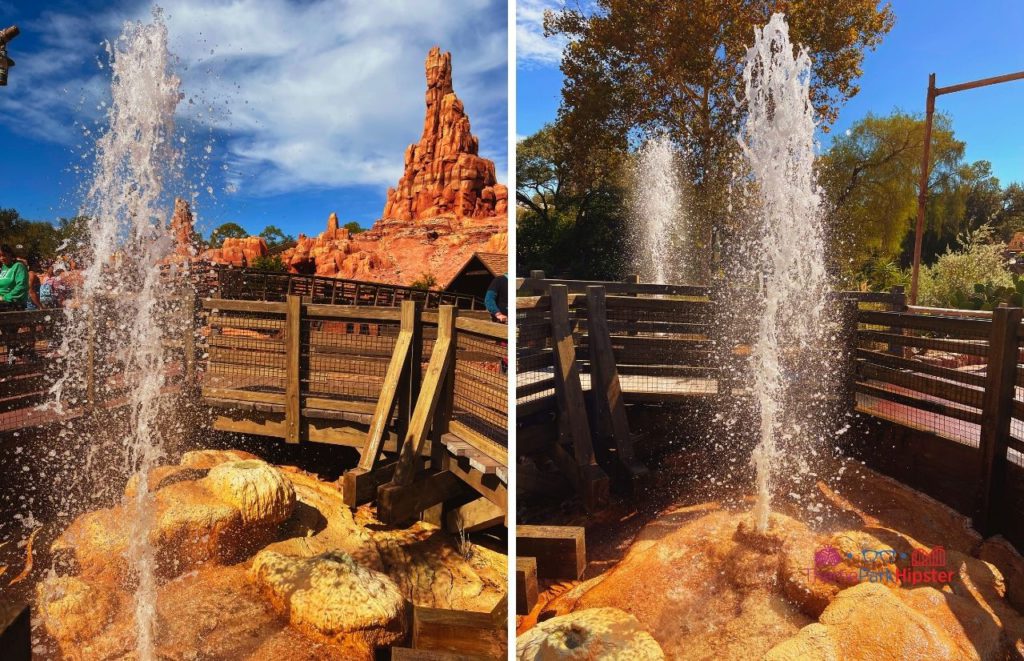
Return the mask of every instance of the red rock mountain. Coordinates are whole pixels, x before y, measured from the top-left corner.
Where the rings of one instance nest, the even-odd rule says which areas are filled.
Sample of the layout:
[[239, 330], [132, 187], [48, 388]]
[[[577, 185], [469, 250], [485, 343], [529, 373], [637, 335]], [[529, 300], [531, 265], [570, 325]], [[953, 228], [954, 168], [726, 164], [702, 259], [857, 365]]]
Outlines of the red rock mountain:
[[496, 183], [494, 163], [478, 156], [478, 138], [471, 133], [470, 124], [462, 103], [453, 91], [451, 55], [435, 47], [429, 52], [426, 62], [427, 89], [426, 94], [426, 111], [423, 132], [419, 143], [409, 145], [405, 153], [405, 171], [397, 186], [389, 190], [382, 218], [405, 220], [427, 219], [449, 214], [459, 217], [485, 218], [507, 213], [507, 188]]
[[[471, 132], [469, 119], [452, 86], [451, 54], [434, 47], [426, 57], [426, 113], [421, 140], [405, 149], [404, 173], [395, 187], [388, 190], [383, 215], [369, 230], [354, 234], [339, 226], [337, 214], [330, 214], [326, 230], [314, 238], [300, 235], [296, 246], [281, 253], [289, 271], [407, 285], [428, 275], [444, 288], [474, 252], [507, 252], [507, 187], [496, 182], [494, 162], [478, 155], [478, 139]], [[204, 256], [216, 262], [240, 264], [243, 254], [264, 252], [257, 245], [226, 244], [218, 251], [207, 251]], [[258, 236], [237, 241], [255, 241]]]
[[426, 113], [421, 140], [406, 149], [404, 173], [395, 188], [389, 189], [382, 218], [368, 231], [354, 234], [339, 226], [336, 214], [331, 214], [326, 231], [314, 239], [300, 235], [297, 246], [282, 255], [290, 270], [328, 276], [407, 284], [429, 275], [441, 286], [446, 286], [473, 252], [507, 252], [507, 186], [496, 183], [494, 163], [478, 155], [478, 138], [471, 133], [469, 120], [452, 87], [451, 55], [435, 47], [426, 57]]

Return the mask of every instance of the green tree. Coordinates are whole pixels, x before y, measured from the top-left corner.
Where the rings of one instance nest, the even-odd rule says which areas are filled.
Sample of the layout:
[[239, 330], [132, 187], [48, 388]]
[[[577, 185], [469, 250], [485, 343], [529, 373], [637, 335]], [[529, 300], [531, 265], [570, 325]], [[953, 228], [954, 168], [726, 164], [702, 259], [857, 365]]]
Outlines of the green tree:
[[[736, 122], [743, 119], [744, 109], [734, 101], [743, 97], [743, 65], [756, 28], [766, 24], [773, 12], [783, 9], [777, 0], [678, 0], [670, 3], [645, 0], [595, 0], [592, 11], [584, 12], [575, 2], [545, 16], [545, 34], [568, 38], [561, 65], [564, 80], [558, 121], [574, 139], [574, 149], [567, 155], [573, 170], [582, 174], [602, 160], [592, 154], [611, 148], [626, 150], [631, 139], [657, 131], [666, 134], [691, 155], [688, 170], [694, 184], [694, 215], [700, 236], [710, 237], [711, 228], [722, 221], [736, 149]], [[857, 93], [864, 51], [875, 48], [895, 22], [889, 3], [879, 6], [878, 0], [806, 0], [784, 4], [793, 42], [807, 47], [812, 59], [811, 94], [823, 130], [836, 119], [839, 107]]]
[[624, 181], [626, 154], [616, 149], [591, 150], [591, 162], [583, 173], [574, 168], [573, 157], [575, 140], [558, 123], [547, 126], [520, 142], [517, 148], [517, 222], [518, 262], [520, 270], [543, 269], [548, 274], [593, 279], [612, 279], [621, 277], [627, 256], [621, 245], [626, 235], [624, 221], [626, 217]]
[[246, 230], [236, 223], [232, 222], [228, 222], [221, 225], [213, 230], [210, 236], [209, 243], [211, 247], [217, 248], [221, 246], [225, 238], [243, 238], [249, 235]]
[[280, 255], [268, 255], [266, 256], [256, 256], [248, 266], [248, 267], [256, 270], [278, 272], [285, 272], [287, 269]]
[[33, 221], [23, 218], [16, 209], [0, 209], [0, 240], [13, 248], [18, 256], [34, 256], [49, 259], [54, 257], [61, 242], [60, 234], [57, 227], [46, 221]]
[[[831, 259], [839, 272], [849, 273], [863, 268], [870, 260], [887, 261], [909, 256], [905, 242], [909, 233], [912, 244], [924, 127], [922, 117], [901, 112], [895, 112], [886, 116], [868, 115], [854, 124], [846, 133], [835, 137], [830, 148], [819, 160], [819, 182], [824, 190], [827, 204]], [[984, 163], [967, 166], [962, 161], [966, 144], [955, 138], [950, 117], [940, 114], [935, 117], [932, 140], [927, 227], [930, 234], [926, 254], [937, 255], [951, 245], [964, 226], [966, 188], [962, 183], [978, 184], [990, 174]]]
[[347, 229], [351, 235], [357, 234], [362, 232], [366, 230], [356, 221], [349, 221], [342, 226], [342, 228]]
[[267, 225], [259, 235], [266, 241], [267, 245], [271, 248], [295, 241], [293, 236], [285, 234], [281, 229], [274, 225]]
[[419, 278], [412, 282], [409, 286], [414, 289], [424, 290], [424, 291], [433, 289], [437, 287], [437, 280], [435, 276], [428, 272], [424, 272]]

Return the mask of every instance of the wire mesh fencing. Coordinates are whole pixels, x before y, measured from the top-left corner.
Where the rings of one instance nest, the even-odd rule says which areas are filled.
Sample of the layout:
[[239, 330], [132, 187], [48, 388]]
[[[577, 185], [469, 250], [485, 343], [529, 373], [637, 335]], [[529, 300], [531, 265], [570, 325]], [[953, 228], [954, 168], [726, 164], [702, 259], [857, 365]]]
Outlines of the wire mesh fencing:
[[304, 391], [311, 395], [358, 401], [376, 401], [379, 396], [400, 329], [398, 320], [379, 321], [345, 320], [311, 317], [302, 320], [302, 357], [306, 364]]
[[[618, 375], [620, 387], [624, 393], [641, 393], [655, 395], [708, 395], [717, 393], [719, 370], [716, 364], [716, 342], [712, 333], [714, 303], [706, 298], [671, 296], [653, 297], [608, 296], [603, 300], [604, 313], [595, 315], [591, 309], [594, 300], [579, 299], [572, 312], [578, 322], [576, 335], [582, 366], [584, 388], [588, 387], [596, 352], [610, 349]], [[606, 335], [610, 343], [606, 347], [598, 334]]]
[[863, 310], [859, 314], [855, 357], [857, 364], [857, 406], [862, 412], [974, 447], [978, 446], [983, 419], [982, 408], [988, 368], [990, 320]]
[[[455, 373], [453, 399], [453, 419], [486, 437], [507, 447], [508, 427], [508, 340], [460, 329], [456, 336]], [[508, 327], [495, 324], [501, 331]]]

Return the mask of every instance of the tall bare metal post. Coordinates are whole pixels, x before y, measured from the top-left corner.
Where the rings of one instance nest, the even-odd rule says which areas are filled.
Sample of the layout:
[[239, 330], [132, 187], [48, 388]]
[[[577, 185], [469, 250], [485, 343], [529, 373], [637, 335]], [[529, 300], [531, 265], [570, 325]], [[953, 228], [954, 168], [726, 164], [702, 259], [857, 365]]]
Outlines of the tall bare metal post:
[[930, 159], [931, 137], [935, 100], [935, 73], [930, 73], [926, 101], [926, 115], [921, 167], [920, 172], [916, 222], [910, 298], [910, 304], [916, 305], [917, 297], [926, 205], [928, 193], [928, 182]]
[[926, 121], [919, 186], [915, 232], [915, 239], [909, 305], [917, 305], [917, 297], [926, 205], [928, 194], [928, 182], [930, 159], [931, 137], [935, 100], [938, 96], [1000, 83], [1024, 79], [1024, 71], [938, 88], [935, 85], [935, 73], [930, 74], [926, 102]]

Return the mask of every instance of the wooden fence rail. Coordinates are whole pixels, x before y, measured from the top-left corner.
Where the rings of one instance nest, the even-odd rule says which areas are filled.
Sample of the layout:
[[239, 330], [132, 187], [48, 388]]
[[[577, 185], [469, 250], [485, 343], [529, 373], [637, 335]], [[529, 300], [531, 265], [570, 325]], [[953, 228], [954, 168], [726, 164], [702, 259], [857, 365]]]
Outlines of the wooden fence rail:
[[351, 507], [376, 499], [379, 518], [386, 522], [402, 521], [447, 501], [464, 500], [469, 493], [477, 498], [460, 507], [451, 523], [467, 530], [504, 521], [507, 511], [507, 376], [505, 372], [508, 327], [485, 319], [486, 313], [461, 310], [450, 304], [428, 311], [422, 301], [404, 300], [399, 307], [317, 304], [304, 297], [289, 295], [283, 302], [211, 299], [203, 300], [210, 348], [202, 392], [204, 400], [219, 409], [212, 425], [218, 430], [277, 437], [291, 443], [318, 442], [352, 447], [360, 453], [359, 463], [342, 477], [343, 498]]
[[[635, 282], [599, 283], [545, 279], [540, 272], [519, 281], [517, 329], [517, 435], [520, 455], [549, 454], [579, 491], [588, 508], [600, 506], [609, 475], [630, 474], [621, 464], [636, 461], [625, 416], [615, 410], [625, 404], [685, 402], [704, 397], [744, 397], [744, 384], [731, 383], [721, 366], [737, 358], [716, 340], [718, 307], [709, 288], [640, 284]], [[990, 314], [907, 306], [901, 287], [887, 292], [834, 292], [833, 297], [846, 329], [838, 342], [849, 365], [837, 369], [837, 401], [865, 416], [976, 449], [978, 473], [960, 476], [973, 491], [972, 506], [963, 508], [986, 536], [1006, 530], [1011, 491], [1024, 493], [1024, 438], [1024, 330], [1019, 309], [1001, 308]]]
[[442, 305], [452, 305], [464, 310], [485, 310], [483, 301], [475, 296], [442, 290], [417, 288], [390, 284], [320, 276], [214, 265], [196, 278], [200, 283], [200, 296], [219, 299], [272, 301], [283, 302], [288, 295], [304, 296], [314, 303], [397, 307], [403, 301], [410, 300], [422, 303], [425, 308], [436, 308]]

